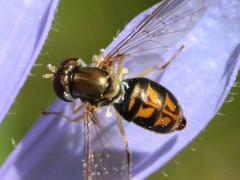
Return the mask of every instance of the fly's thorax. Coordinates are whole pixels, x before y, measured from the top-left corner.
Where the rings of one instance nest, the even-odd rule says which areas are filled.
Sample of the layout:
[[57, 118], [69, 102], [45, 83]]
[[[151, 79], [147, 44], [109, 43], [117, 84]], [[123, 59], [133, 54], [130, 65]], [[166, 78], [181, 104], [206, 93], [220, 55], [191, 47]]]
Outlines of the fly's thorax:
[[84, 67], [80, 69], [79, 70], [79, 71], [74, 73], [71, 78], [71, 82], [70, 91], [71, 96], [75, 98], [79, 98], [83, 101], [87, 101], [94, 105], [100, 106], [107, 105], [111, 102], [117, 97], [120, 92], [120, 84], [112, 78], [108, 72], [102, 69], [95, 67]]
[[54, 90], [58, 97], [65, 101], [72, 101], [77, 98], [79, 98], [83, 101], [88, 102], [96, 106], [101, 106], [110, 104], [114, 99], [118, 98], [121, 91], [121, 86], [119, 81], [113, 78], [107, 69], [105, 70], [101, 68], [87, 66], [83, 65], [83, 62], [79, 59], [75, 58], [71, 58], [63, 61], [59, 66], [54, 74], [53, 85]]

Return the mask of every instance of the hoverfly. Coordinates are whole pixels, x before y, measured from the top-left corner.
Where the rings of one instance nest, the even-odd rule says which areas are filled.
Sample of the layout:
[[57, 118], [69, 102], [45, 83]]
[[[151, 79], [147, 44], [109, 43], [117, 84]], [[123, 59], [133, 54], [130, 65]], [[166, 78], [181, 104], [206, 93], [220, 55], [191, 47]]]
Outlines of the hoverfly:
[[[156, 133], [168, 133], [183, 129], [186, 124], [186, 120], [183, 114], [183, 111], [176, 98], [170, 91], [156, 82], [144, 77], [148, 74], [156, 70], [163, 72], [182, 50], [185, 46], [182, 46], [175, 52], [171, 58], [161, 63], [161, 54], [174, 44], [177, 40], [193, 26], [204, 11], [204, 0], [164, 0], [145, 11], [131, 21], [106, 50], [101, 50], [99, 56], [94, 56], [91, 65], [86, 65], [80, 58], [70, 58], [63, 61], [57, 68], [49, 64], [48, 69], [53, 73], [44, 75], [44, 78], [53, 77], [53, 87], [56, 95], [64, 101], [73, 102], [73, 114], [79, 114], [75, 119], [71, 119], [60, 112], [46, 112], [43, 114], [59, 114], [73, 122], [84, 121], [84, 150], [83, 170], [85, 179], [131, 179], [131, 157], [127, 138], [125, 134], [122, 122], [122, 118], [139, 126]], [[107, 127], [103, 125], [103, 118], [97, 117], [97, 111], [103, 106], [113, 106], [115, 110], [117, 118], [117, 122], [124, 146], [123, 153], [118, 152], [107, 133], [100, 136], [98, 132], [111, 129], [111, 124]], [[129, 63], [137, 64], [143, 60], [153, 61], [156, 65], [152, 67], [147, 67], [142, 71], [130, 78], [124, 78], [124, 74], [128, 72], [125, 66]], [[82, 103], [77, 107], [74, 102], [76, 99], [80, 99]]]

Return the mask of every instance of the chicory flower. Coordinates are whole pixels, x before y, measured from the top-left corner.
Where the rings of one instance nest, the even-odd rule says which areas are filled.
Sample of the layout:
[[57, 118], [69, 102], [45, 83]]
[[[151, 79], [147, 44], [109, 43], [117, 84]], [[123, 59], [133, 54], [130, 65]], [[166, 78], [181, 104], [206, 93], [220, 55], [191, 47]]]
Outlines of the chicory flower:
[[15, 99], [19, 91], [23, 85], [47, 37], [47, 35], [51, 27], [51, 23], [53, 19], [55, 10], [59, 0], [46, 0], [38, 1], [30, 0], [18, 1], [14, 0], [8, 2], [3, 0], [0, 4], [1, 5], [0, 18], [1, 16], [0, 25], [0, 65], [2, 70], [2, 74], [0, 78], [0, 82], [1, 86], [0, 91], [0, 97], [1, 101], [0, 106], [0, 123]]
[[[186, 46], [177, 59], [161, 76], [159, 82], [166, 87], [178, 98], [183, 109], [188, 123], [187, 127], [183, 131], [165, 135], [154, 134], [129, 123], [125, 123], [125, 129], [129, 142], [130, 149], [133, 153], [133, 160], [132, 179], [143, 179], [161, 167], [197, 136], [206, 126], [211, 119], [215, 116], [225, 99], [235, 81], [240, 65], [240, 26], [238, 22], [240, 18], [240, 2], [236, 0], [227, 1], [223, 0], [218, 0], [213, 3], [198, 23], [175, 47], [179, 47], [182, 43]], [[57, 116], [42, 116], [19, 144], [0, 169], [0, 179], [80, 179], [83, 173], [81, 168], [82, 164], [83, 143], [81, 135], [82, 131], [82, 127], [81, 123], [77, 124], [70, 123]], [[54, 111], [63, 112], [68, 115], [72, 105], [58, 100], [50, 107], [49, 112]], [[163, 55], [165, 58], [170, 57], [176, 48], [172, 48], [174, 49]], [[137, 71], [136, 65], [131, 63], [127, 65], [133, 68]]]

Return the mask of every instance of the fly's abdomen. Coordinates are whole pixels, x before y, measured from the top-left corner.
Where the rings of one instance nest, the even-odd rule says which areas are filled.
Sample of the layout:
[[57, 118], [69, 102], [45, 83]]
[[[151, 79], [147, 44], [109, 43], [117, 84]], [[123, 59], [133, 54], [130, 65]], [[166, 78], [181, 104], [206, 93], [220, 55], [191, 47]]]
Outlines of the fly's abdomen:
[[124, 89], [125, 93], [122, 101], [114, 104], [115, 109], [119, 112], [121, 116], [125, 118], [128, 121], [133, 122], [138, 125], [146, 129], [153, 131], [157, 133], [167, 133], [171, 132], [175, 130], [180, 130], [184, 128], [186, 124], [186, 120], [183, 116], [182, 110], [177, 100], [172, 93], [162, 86], [155, 82], [149, 79], [143, 78], [134, 78], [132, 79], [128, 79], [123, 81], [124, 85]]

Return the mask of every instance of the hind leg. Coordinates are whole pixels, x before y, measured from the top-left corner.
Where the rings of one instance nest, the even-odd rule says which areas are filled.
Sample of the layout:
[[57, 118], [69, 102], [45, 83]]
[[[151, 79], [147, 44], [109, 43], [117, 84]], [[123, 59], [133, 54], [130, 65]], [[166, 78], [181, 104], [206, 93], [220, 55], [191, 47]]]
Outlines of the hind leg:
[[144, 77], [150, 73], [156, 70], [161, 71], [163, 71], [168, 67], [184, 48], [186, 46], [182, 45], [174, 54], [166, 63], [161, 66], [154, 66], [146, 69], [142, 72], [141, 72], [135, 77]]

